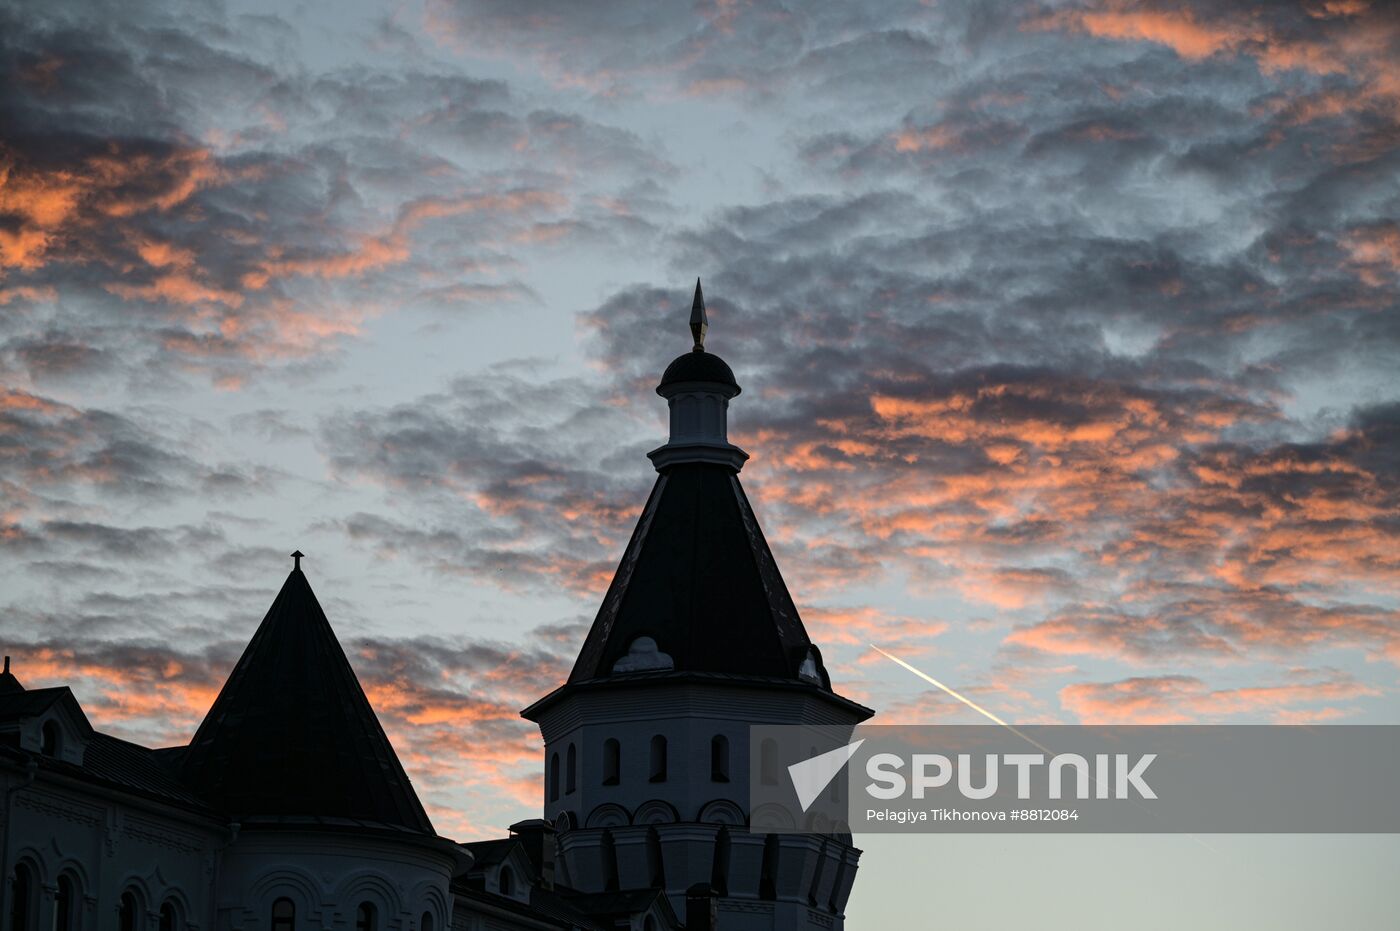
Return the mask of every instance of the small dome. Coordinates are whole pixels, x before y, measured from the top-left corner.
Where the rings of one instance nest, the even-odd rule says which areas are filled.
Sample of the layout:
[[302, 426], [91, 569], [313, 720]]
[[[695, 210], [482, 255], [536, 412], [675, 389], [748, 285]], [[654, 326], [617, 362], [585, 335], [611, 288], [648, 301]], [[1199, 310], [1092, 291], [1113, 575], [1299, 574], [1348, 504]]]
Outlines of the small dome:
[[724, 384], [732, 388], [736, 395], [741, 391], [729, 366], [717, 355], [703, 351], [690, 351], [676, 358], [666, 369], [658, 387], [658, 391], [671, 384], [685, 382], [707, 382]]

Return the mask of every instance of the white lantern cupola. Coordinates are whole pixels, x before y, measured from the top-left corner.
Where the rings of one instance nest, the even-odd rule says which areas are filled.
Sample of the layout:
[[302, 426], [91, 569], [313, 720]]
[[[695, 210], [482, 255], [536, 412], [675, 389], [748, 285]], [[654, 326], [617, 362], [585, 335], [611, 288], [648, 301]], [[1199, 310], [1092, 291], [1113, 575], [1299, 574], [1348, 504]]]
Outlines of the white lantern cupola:
[[723, 464], [739, 472], [749, 455], [727, 440], [727, 413], [729, 400], [741, 392], [730, 367], [718, 356], [705, 350], [708, 322], [700, 282], [697, 278], [689, 326], [695, 343], [693, 349], [674, 360], [666, 369], [656, 391], [668, 401], [670, 412], [670, 434], [668, 443], [648, 454], [658, 472], [680, 463], [697, 462]]

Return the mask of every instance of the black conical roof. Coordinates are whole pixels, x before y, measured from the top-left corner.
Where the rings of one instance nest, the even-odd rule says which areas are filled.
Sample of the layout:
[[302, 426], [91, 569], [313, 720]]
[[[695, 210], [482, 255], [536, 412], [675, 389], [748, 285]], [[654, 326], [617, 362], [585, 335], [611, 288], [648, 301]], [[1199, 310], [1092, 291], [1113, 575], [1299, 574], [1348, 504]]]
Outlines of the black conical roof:
[[352, 819], [432, 834], [433, 828], [301, 569], [293, 569], [183, 756], [181, 770], [187, 782], [214, 806], [234, 816], [277, 816], [289, 818]]
[[[724, 465], [689, 461], [669, 467], [660, 474], [570, 676], [571, 683], [608, 676], [638, 636], [652, 637], [659, 652], [669, 655], [676, 671], [796, 679], [813, 648], [734, 470]], [[818, 661], [807, 677], [829, 687]]]

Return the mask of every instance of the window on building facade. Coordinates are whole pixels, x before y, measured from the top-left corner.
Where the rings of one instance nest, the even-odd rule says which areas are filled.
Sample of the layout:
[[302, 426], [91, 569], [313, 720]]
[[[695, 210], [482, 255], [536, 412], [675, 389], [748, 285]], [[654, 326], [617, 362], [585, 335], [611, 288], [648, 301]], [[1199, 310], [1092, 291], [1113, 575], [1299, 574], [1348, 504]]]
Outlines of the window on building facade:
[[725, 783], [729, 782], [729, 743], [726, 737], [722, 735], [715, 735], [711, 742], [711, 781]]
[[776, 900], [779, 845], [777, 835], [769, 833], [765, 837], [760, 868], [759, 898], [763, 900]]
[[779, 768], [778, 759], [778, 748], [776, 740], [769, 738], [762, 741], [760, 747], [760, 780], [762, 785], [771, 786], [779, 784], [778, 772]]
[[559, 755], [556, 751], [551, 757], [549, 766], [548, 789], [549, 800], [554, 801], [559, 798], [560, 790], [560, 766]]
[[120, 896], [118, 914], [118, 925], [119, 931], [137, 931], [138, 927], [139, 905], [136, 895], [133, 891], [128, 890]]
[[356, 931], [376, 931], [377, 910], [373, 904], [368, 902], [361, 902], [356, 911]]
[[174, 903], [170, 901], [166, 901], [160, 908], [159, 917], [159, 931], [178, 931], [178, 914]]
[[44, 723], [41, 730], [41, 752], [44, 756], [57, 757], [61, 749], [61, 731], [57, 722], [50, 720]]
[[498, 879], [498, 887], [501, 895], [509, 896], [514, 894], [514, 879], [513, 872], [509, 866], [501, 866]]
[[271, 916], [271, 931], [295, 931], [295, 905], [289, 898], [278, 898], [273, 904]]
[[650, 781], [654, 783], [667, 781], [667, 742], [665, 737], [661, 735], [656, 735], [651, 738], [650, 751]]
[[74, 917], [76, 913], [76, 904], [77, 898], [75, 881], [69, 874], [61, 874], [58, 880], [55, 895], [55, 904], [54, 927], [55, 931], [74, 931]]
[[37, 886], [32, 868], [27, 863], [21, 863], [16, 866], [10, 891], [11, 899], [10, 903], [9, 928], [13, 931], [32, 931], [36, 920], [34, 898], [37, 892]]
[[420, 921], [420, 926], [419, 931], [434, 931], [434, 921], [432, 913], [425, 911], [422, 915]]
[[651, 887], [660, 889], [666, 886], [663, 851], [658, 831], [654, 825], [648, 828], [646, 841], [649, 881]]
[[603, 748], [603, 785], [614, 786], [620, 784], [620, 742], [613, 738], [609, 738], [604, 741]]
[[614, 835], [610, 829], [604, 829], [600, 847], [604, 877], [604, 891], [617, 892], [620, 887], [618, 862]]
[[731, 840], [729, 831], [727, 826], [721, 826], [717, 833], [712, 865], [711, 886], [721, 896], [728, 896], [728, 886]]

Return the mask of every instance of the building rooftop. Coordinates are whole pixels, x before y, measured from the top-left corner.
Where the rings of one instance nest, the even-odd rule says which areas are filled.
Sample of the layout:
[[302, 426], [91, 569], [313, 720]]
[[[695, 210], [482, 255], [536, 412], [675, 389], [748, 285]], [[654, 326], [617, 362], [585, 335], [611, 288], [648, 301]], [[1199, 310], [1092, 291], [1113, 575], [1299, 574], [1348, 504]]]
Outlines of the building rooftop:
[[236, 816], [293, 816], [317, 819], [334, 818], [376, 823], [431, 834], [435, 832], [302, 570], [298, 567], [293, 569], [181, 759], [179, 768], [190, 787], [220, 810]]
[[[734, 470], [709, 463], [682, 463], [659, 475], [568, 681], [572, 683], [612, 675], [640, 637], [653, 639], [661, 664], [669, 661], [674, 669], [797, 679], [813, 647]], [[659, 667], [638, 665], [636, 672]], [[819, 674], [813, 680], [826, 684]]]

